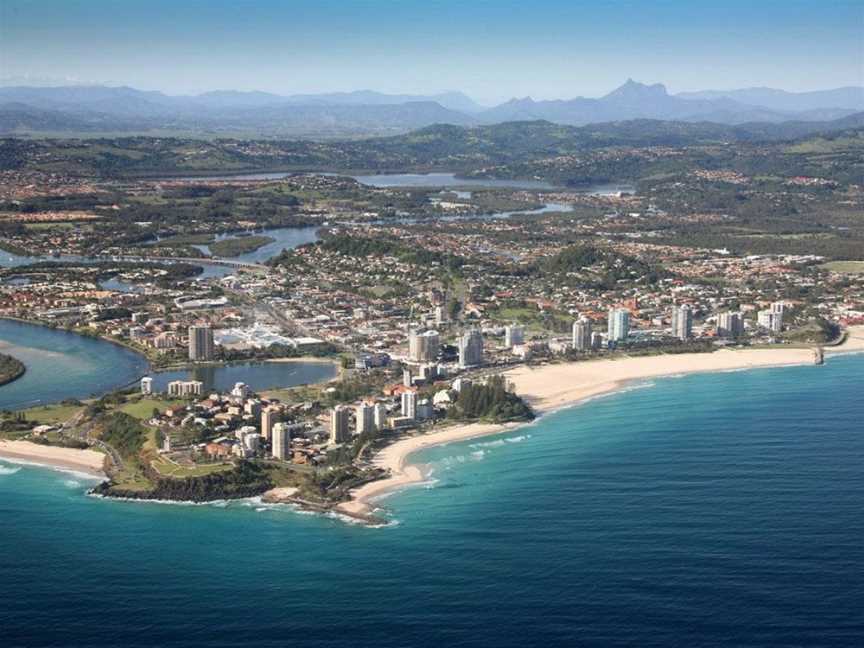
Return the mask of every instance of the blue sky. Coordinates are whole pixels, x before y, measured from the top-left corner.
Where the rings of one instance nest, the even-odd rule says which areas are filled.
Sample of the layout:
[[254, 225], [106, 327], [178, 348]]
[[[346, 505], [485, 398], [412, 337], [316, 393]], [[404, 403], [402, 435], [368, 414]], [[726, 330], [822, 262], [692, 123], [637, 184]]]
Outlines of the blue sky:
[[292, 1], [150, 0], [0, 0], [0, 77], [63, 78], [161, 90], [175, 94], [221, 89], [262, 90], [285, 94], [369, 88], [387, 92], [429, 93], [457, 88], [486, 103], [527, 95], [540, 99], [603, 95], [630, 77], [643, 82], [664, 82], [672, 92], [763, 85], [797, 91], [864, 84], [864, 1], [730, 0], [660, 0], [639, 2], [532, 0], [423, 0], [296, 0]]

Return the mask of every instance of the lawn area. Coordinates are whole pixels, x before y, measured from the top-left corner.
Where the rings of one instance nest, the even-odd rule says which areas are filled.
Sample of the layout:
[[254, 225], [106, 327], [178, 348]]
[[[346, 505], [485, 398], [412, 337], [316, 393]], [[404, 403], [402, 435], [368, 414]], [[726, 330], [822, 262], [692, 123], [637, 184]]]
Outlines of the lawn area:
[[302, 386], [280, 389], [263, 390], [260, 394], [262, 397], [270, 399], [277, 399], [281, 401], [310, 401], [319, 399], [321, 396], [321, 388], [313, 386]]
[[112, 480], [119, 489], [128, 490], [135, 490], [139, 491], [152, 489], [153, 485], [139, 470], [137, 466], [128, 466], [127, 468], [113, 475]]
[[29, 408], [22, 411], [27, 420], [41, 424], [58, 425], [66, 422], [84, 409], [83, 405], [73, 405], [55, 404]]
[[119, 408], [118, 410], [140, 420], [146, 420], [151, 417], [154, 408], [161, 411], [177, 405], [181, 405], [185, 402], [177, 399], [157, 398], [142, 397], [135, 400], [131, 400]]
[[513, 321], [523, 325], [531, 332], [542, 332], [552, 328], [559, 329], [563, 331], [567, 330], [572, 320], [564, 314], [551, 312], [543, 312], [532, 306], [519, 307], [511, 306], [506, 306], [490, 312], [486, 315], [502, 321]]
[[823, 264], [819, 267], [833, 272], [855, 274], [864, 273], [864, 261], [834, 261]]
[[151, 466], [157, 470], [162, 476], [177, 478], [182, 478], [197, 477], [233, 469], [233, 464], [206, 464], [191, 466], [182, 466], [169, 461], [163, 457], [159, 457], [151, 462]]
[[53, 231], [74, 229], [76, 227], [76, 223], [64, 221], [52, 221], [50, 222], [44, 222], [26, 223], [25, 228], [32, 230], [48, 230]]

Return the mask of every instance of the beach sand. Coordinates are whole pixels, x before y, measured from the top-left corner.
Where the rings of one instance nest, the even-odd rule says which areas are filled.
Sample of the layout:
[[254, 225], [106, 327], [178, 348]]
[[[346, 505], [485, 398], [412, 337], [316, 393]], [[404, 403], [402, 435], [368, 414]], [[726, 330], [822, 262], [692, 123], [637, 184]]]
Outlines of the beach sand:
[[[527, 401], [538, 415], [577, 404], [593, 397], [614, 391], [633, 381], [684, 374], [812, 364], [814, 360], [814, 351], [808, 348], [778, 348], [768, 349], [721, 350], [716, 352], [636, 357], [553, 364], [531, 367], [524, 366], [504, 373], [508, 380], [514, 384], [516, 392]], [[420, 467], [408, 463], [409, 456], [420, 449], [475, 437], [501, 433], [519, 425], [470, 424], [452, 426], [427, 434], [399, 440], [379, 452], [373, 460], [377, 466], [390, 470], [390, 477], [364, 485], [352, 492], [352, 499], [339, 505], [340, 510], [357, 515], [369, 514], [374, 507], [374, 501], [402, 487], [423, 481], [424, 476]], [[831, 354], [864, 351], [864, 327], [852, 327], [844, 345], [825, 350]]]
[[0, 440], [0, 458], [13, 462], [19, 462], [39, 465], [89, 474], [98, 477], [106, 477], [103, 468], [105, 455], [97, 451], [86, 449], [76, 449], [42, 445], [26, 441], [6, 441]]

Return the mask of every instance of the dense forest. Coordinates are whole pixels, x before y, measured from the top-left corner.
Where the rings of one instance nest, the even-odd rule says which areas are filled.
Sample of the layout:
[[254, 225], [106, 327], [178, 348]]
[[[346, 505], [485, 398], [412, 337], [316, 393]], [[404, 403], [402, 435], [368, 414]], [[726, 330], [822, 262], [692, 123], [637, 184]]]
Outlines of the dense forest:
[[591, 268], [596, 270], [595, 278], [583, 280], [586, 287], [605, 289], [613, 289], [618, 281], [638, 277], [643, 278], [646, 283], [653, 284], [670, 273], [659, 266], [655, 266], [635, 258], [615, 253], [611, 250], [589, 245], [576, 245], [564, 249], [555, 255], [538, 263], [535, 267], [537, 274], [548, 275], [579, 273], [584, 269]]
[[421, 265], [427, 265], [437, 264], [450, 270], [458, 270], [466, 261], [461, 257], [415, 247], [410, 247], [398, 241], [390, 239], [360, 237], [343, 234], [337, 234], [325, 238], [320, 244], [325, 250], [333, 251], [348, 256], [362, 257], [375, 256], [392, 256], [406, 262]]

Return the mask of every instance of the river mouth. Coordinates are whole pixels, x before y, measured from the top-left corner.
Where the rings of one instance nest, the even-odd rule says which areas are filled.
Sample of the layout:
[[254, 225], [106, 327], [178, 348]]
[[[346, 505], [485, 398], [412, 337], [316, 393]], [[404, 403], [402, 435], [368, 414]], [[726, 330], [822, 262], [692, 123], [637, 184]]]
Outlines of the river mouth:
[[25, 364], [26, 370], [21, 377], [0, 387], [0, 410], [13, 410], [55, 403], [68, 399], [84, 399], [100, 396], [111, 391], [132, 385], [143, 375], [152, 375], [156, 389], [165, 389], [169, 381], [190, 379], [203, 380], [206, 390], [226, 391], [237, 382], [245, 382], [253, 390], [279, 389], [326, 381], [335, 377], [337, 372], [335, 363], [318, 361], [272, 362], [251, 362], [152, 372], [148, 362], [143, 356], [120, 345], [66, 331], [13, 320], [0, 319], [0, 352], [12, 355]]

